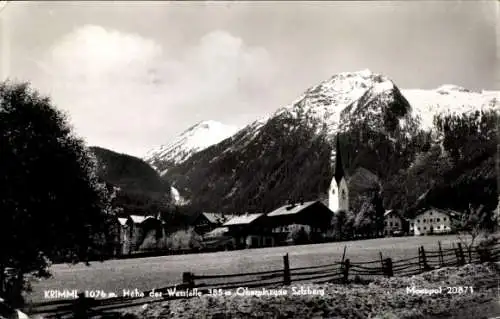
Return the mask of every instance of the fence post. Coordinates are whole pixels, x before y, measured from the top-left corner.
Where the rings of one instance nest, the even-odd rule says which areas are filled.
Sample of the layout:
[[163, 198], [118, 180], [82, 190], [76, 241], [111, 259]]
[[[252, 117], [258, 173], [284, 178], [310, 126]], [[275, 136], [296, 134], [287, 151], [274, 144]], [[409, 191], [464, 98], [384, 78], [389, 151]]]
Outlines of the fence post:
[[344, 262], [346, 253], [346, 249], [347, 247], [345, 244], [342, 257], [342, 261], [340, 262]]
[[81, 292], [79, 294], [78, 292], [78, 297], [75, 301], [74, 304], [73, 315], [74, 319], [87, 319], [89, 318], [90, 308], [90, 299], [85, 297], [85, 293]]
[[444, 260], [442, 248], [441, 243], [442, 242], [438, 241], [439, 249], [439, 257], [440, 267], [443, 267], [444, 265]]
[[348, 278], [350, 265], [350, 261], [351, 260], [347, 259], [343, 262], [343, 283], [346, 284], [348, 283]]
[[385, 261], [385, 267], [383, 268], [384, 272], [384, 274], [388, 277], [392, 277], [393, 275], [393, 266], [392, 259], [390, 258], [386, 258]]
[[426, 258], [425, 250], [423, 246], [422, 245], [420, 249], [421, 251], [421, 256], [423, 268], [424, 271], [428, 271], [432, 268], [428, 265]]
[[289, 262], [289, 258], [288, 253], [283, 256], [284, 268], [284, 285], [286, 285], [286, 286], [291, 284], [291, 280]]
[[457, 243], [458, 248], [459, 266], [461, 266], [465, 264], [465, 258], [461, 243]]
[[182, 285], [187, 288], [194, 288], [195, 284], [194, 283], [194, 274], [190, 272], [183, 272], [182, 279]]
[[419, 273], [423, 272], [422, 271], [422, 266], [421, 268], [422, 263], [422, 259], [421, 248], [420, 246], [418, 249], [418, 253], [419, 263], [418, 261], [419, 267]]

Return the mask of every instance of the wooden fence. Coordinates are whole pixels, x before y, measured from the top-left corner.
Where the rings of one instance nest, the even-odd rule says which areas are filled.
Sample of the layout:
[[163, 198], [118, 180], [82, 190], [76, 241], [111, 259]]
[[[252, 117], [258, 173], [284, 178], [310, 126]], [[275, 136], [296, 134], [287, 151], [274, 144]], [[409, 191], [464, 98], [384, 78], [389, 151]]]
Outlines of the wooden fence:
[[[96, 299], [86, 298], [81, 294], [77, 300], [62, 300], [39, 303], [25, 310], [31, 314], [43, 314], [45, 318], [73, 318], [75, 312], [88, 312], [112, 315], [112, 311], [157, 302], [195, 296], [199, 294], [212, 293], [220, 293], [241, 287], [252, 288], [265, 287], [270, 288], [303, 283], [333, 283], [346, 284], [352, 282], [365, 282], [381, 276], [389, 277], [396, 276], [413, 276], [434, 269], [450, 266], [460, 266], [469, 262], [469, 256], [460, 243], [454, 244], [451, 248], [443, 249], [439, 241], [438, 250], [425, 250], [423, 246], [418, 248], [418, 256], [410, 258], [394, 260], [390, 257], [385, 258], [380, 252], [380, 258], [372, 261], [358, 262], [353, 262], [346, 257], [346, 246], [341, 260], [329, 264], [307, 267], [291, 268], [288, 254], [283, 256], [283, 269], [267, 271], [232, 274], [210, 275], [200, 275], [185, 271], [182, 275], [182, 283], [177, 285], [143, 292], [143, 296], [131, 297], [117, 297], [105, 299]], [[493, 262], [500, 260], [500, 243], [486, 250], [474, 248], [471, 255], [471, 263]], [[189, 289], [194, 293], [189, 296], [176, 296], [172, 294], [175, 288], [179, 291]], [[158, 298], [159, 293], [163, 296]]]

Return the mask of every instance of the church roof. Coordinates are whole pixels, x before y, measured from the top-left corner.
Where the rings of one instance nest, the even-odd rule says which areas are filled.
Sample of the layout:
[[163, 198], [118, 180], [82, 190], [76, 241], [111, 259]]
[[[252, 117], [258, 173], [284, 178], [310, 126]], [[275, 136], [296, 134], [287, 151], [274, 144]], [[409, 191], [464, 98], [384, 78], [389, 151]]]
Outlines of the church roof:
[[336, 141], [336, 148], [335, 169], [335, 179], [337, 183], [338, 185], [344, 176], [345, 178], [345, 172], [343, 164], [341, 151], [340, 144], [340, 140], [338, 135], [337, 134]]

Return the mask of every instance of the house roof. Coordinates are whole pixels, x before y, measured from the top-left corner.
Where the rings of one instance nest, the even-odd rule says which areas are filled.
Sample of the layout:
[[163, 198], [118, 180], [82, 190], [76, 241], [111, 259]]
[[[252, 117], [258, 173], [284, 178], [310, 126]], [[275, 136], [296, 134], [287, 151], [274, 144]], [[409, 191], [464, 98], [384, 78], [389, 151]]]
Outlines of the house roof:
[[223, 226], [238, 225], [242, 225], [249, 224], [256, 220], [258, 218], [264, 215], [265, 214], [259, 213], [255, 213], [257, 214], [246, 214], [234, 217], [225, 223], [224, 222]]
[[419, 211], [417, 215], [416, 215], [414, 219], [418, 218], [418, 217], [427, 212], [432, 210], [437, 212], [442, 213], [446, 215], [451, 218], [456, 218], [458, 215], [455, 211], [436, 208], [434, 207], [429, 207], [431, 208], [424, 209]]
[[398, 211], [393, 209], [389, 209], [391, 210], [386, 210], [384, 214], [384, 217], [390, 215], [392, 213], [393, 213], [401, 217]]
[[139, 224], [144, 222], [145, 220], [150, 219], [156, 219], [152, 216], [148, 216], [134, 215], [129, 215], [130, 218], [134, 224]]
[[214, 224], [222, 224], [230, 219], [234, 217], [234, 215], [229, 215], [221, 213], [215, 213], [203, 212], [202, 215], [210, 222]]
[[118, 218], [118, 222], [123, 226], [126, 225], [127, 221], [127, 218]]
[[304, 209], [318, 202], [319, 201], [308, 201], [310, 202], [306, 202], [299, 204], [292, 204], [285, 205], [269, 213], [267, 216], [271, 217], [283, 215], [287, 215], [296, 214], [303, 210]]

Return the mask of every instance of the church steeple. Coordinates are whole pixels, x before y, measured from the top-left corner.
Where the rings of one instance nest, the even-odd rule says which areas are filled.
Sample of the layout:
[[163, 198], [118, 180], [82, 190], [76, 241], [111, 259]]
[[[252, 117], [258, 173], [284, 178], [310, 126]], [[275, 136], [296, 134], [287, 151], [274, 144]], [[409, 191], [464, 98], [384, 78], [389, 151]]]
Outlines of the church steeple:
[[343, 177], [345, 177], [345, 173], [342, 161], [342, 157], [340, 149], [340, 143], [339, 136], [337, 133], [336, 142], [336, 152], [335, 167], [335, 171], [334, 175], [337, 185], [339, 185]]

